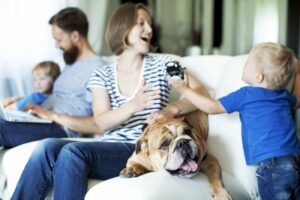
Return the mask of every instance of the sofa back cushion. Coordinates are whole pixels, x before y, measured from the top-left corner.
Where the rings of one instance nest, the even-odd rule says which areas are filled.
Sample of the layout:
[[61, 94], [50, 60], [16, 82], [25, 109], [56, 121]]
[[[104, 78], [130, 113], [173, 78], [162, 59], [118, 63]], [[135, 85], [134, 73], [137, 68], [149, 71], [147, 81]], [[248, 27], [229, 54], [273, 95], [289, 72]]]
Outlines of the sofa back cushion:
[[183, 57], [181, 60], [182, 65], [187, 68], [190, 73], [199, 80], [205, 85], [212, 96], [215, 97], [216, 91], [220, 83], [221, 78], [223, 73], [225, 69], [226, 64], [231, 58], [231, 56], [215, 56], [210, 55], [206, 56], [191, 56]]
[[[213, 115], [209, 115], [209, 128], [208, 151], [217, 157], [223, 170], [235, 177], [240, 181], [253, 199], [257, 198], [258, 194], [257, 184], [255, 174], [256, 166], [247, 166], [244, 157], [241, 135], [241, 125], [238, 113], [226, 114]], [[222, 97], [246, 85], [242, 80], [242, 75], [243, 67], [247, 59], [247, 55], [233, 56], [227, 63], [216, 93], [216, 98]]]

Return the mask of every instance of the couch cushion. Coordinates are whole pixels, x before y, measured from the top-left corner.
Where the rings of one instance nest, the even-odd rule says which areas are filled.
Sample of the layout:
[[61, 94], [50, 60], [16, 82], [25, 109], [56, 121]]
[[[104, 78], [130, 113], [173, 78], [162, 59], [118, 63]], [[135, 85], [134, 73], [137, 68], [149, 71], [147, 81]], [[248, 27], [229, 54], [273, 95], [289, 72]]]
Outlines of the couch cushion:
[[220, 81], [225, 69], [226, 63], [230, 60], [231, 56], [215, 56], [209, 55], [207, 56], [193, 56], [183, 57], [181, 61], [182, 65], [186, 67], [192, 75], [202, 82], [204, 83], [204, 84], [208, 89], [208, 90], [213, 97], [215, 96], [216, 89], [217, 89], [220, 83]]
[[2, 161], [4, 174], [6, 176], [7, 180], [6, 194], [7, 195], [11, 196], [13, 192], [21, 174], [31, 154], [37, 143], [38, 142], [30, 142], [8, 150], [5, 153]]
[[[212, 200], [212, 191], [207, 178], [204, 174], [200, 173], [196, 176], [192, 178], [185, 178], [173, 176], [162, 172], [152, 172], [136, 178], [126, 179], [118, 177], [102, 182], [89, 190], [84, 200], [121, 200], [155, 200], [159, 199], [168, 200], [182, 200], [186, 199], [191, 200]], [[233, 199], [246, 200], [250, 199], [248, 193], [241, 187], [239, 182], [226, 173], [223, 173], [223, 177], [225, 186], [227, 188]]]
[[[13, 193], [17, 183], [26, 164], [32, 152], [35, 148], [39, 142], [35, 140], [35, 142], [26, 143], [22, 145], [13, 148], [6, 151], [3, 157], [2, 163], [3, 167], [3, 173], [7, 180], [6, 187], [4, 192], [5, 198], [9, 199]], [[68, 140], [85, 141], [85, 142], [94, 141], [93, 139], [89, 138], [64, 138]], [[100, 182], [102, 181], [94, 179], [89, 179], [88, 185], [88, 189]]]
[[[256, 166], [247, 166], [245, 162], [242, 144], [241, 133], [241, 125], [238, 113], [232, 113], [234, 114], [229, 114], [209, 115], [209, 127], [210, 129], [208, 143], [208, 149], [213, 155], [217, 157], [222, 167], [222, 169], [238, 179], [249, 193], [253, 199], [257, 198], [258, 194], [257, 184], [255, 174]], [[218, 98], [228, 94], [233, 91], [237, 90], [239, 88], [246, 85], [241, 79], [242, 77], [242, 72], [244, 64], [247, 58], [247, 55], [243, 55], [241, 56], [236, 56], [231, 58], [228, 62], [219, 86], [217, 90], [216, 97]]]
[[239, 56], [235, 56], [229, 59], [225, 66], [225, 69], [222, 77], [220, 80], [217, 91], [216, 96], [218, 98], [228, 94], [246, 85], [246, 83], [242, 81], [242, 74], [244, 65], [246, 62], [248, 55], [241, 55]]

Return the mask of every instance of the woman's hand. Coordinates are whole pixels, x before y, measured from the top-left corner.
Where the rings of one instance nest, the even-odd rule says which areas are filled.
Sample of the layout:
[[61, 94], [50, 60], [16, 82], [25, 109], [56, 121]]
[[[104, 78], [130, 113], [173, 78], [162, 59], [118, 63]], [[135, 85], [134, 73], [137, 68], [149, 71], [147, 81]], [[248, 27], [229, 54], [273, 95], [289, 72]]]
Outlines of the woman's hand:
[[153, 88], [154, 87], [150, 84], [146, 84], [145, 79], [143, 79], [138, 89], [137, 93], [133, 99], [128, 103], [130, 103], [132, 107], [134, 112], [136, 112], [144, 110], [144, 109], [152, 104], [154, 99], [160, 98], [159, 97], [160, 90], [152, 90]]

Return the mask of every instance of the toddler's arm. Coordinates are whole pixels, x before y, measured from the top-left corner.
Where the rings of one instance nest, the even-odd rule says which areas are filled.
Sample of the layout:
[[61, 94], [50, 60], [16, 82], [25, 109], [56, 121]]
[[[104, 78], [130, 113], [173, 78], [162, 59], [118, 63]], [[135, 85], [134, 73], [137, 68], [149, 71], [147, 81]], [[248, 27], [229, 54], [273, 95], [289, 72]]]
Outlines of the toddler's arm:
[[179, 92], [187, 99], [197, 107], [201, 110], [207, 113], [212, 114], [225, 113], [226, 111], [222, 105], [218, 100], [212, 99], [212, 98], [198, 93], [192, 89], [188, 87], [186, 83], [185, 82], [181, 80], [171, 79], [171, 84], [173, 88]]
[[15, 110], [17, 109], [16, 104], [17, 101], [23, 98], [23, 96], [12, 96], [14, 97], [10, 97], [8, 98], [3, 100], [2, 103], [4, 108], [9, 109]]

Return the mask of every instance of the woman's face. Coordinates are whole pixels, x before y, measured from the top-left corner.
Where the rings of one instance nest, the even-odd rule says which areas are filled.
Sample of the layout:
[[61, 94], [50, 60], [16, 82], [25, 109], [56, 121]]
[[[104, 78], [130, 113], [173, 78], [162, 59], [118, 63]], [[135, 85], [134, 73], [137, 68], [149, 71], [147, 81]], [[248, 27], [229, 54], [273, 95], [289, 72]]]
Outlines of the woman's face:
[[143, 9], [139, 9], [138, 11], [138, 15], [136, 24], [131, 30], [128, 36], [128, 41], [130, 45], [130, 47], [134, 48], [137, 51], [141, 53], [146, 53], [149, 51], [150, 47], [150, 42], [152, 37], [151, 18], [147, 12]]

